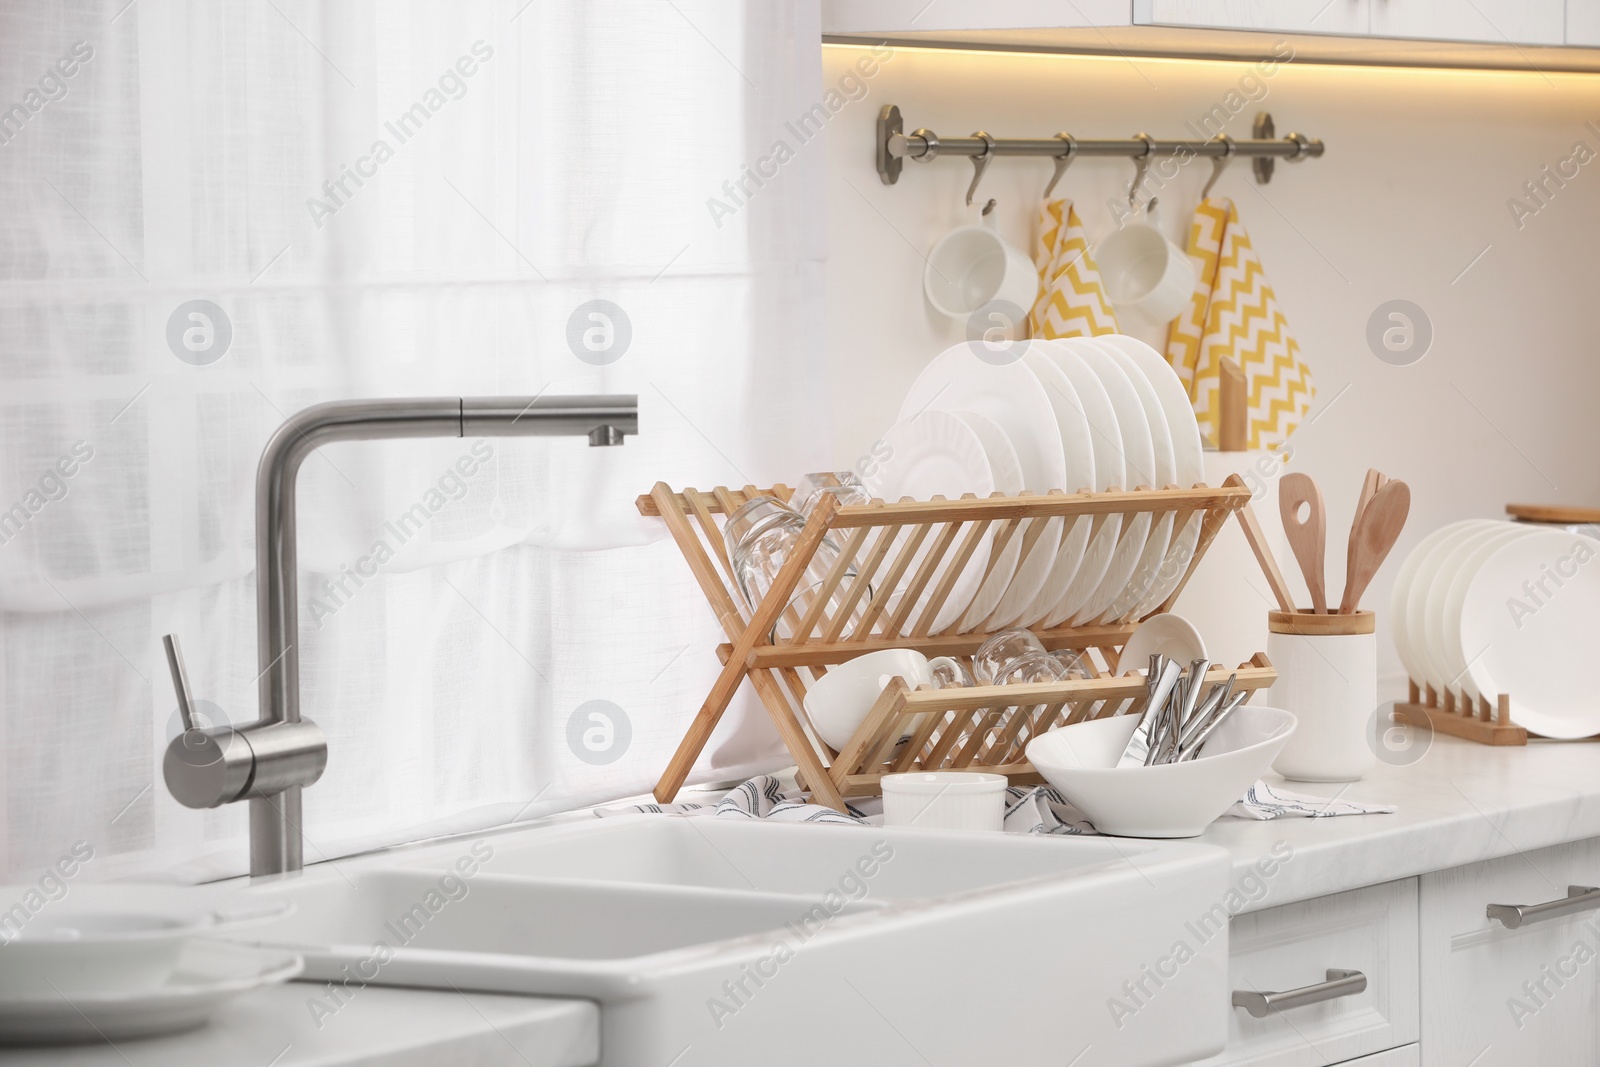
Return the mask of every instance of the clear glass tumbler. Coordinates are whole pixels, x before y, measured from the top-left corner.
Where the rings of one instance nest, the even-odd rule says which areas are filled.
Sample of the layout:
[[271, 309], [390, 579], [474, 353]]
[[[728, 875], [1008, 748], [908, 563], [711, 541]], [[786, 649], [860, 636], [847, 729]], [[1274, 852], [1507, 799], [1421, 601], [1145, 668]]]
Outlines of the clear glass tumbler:
[[[727, 520], [723, 532], [739, 593], [752, 611], [761, 603], [782, 568], [792, 556], [807, 519], [789, 505], [770, 497], [756, 497], [738, 508]], [[838, 544], [825, 536], [810, 560], [788, 604], [768, 636], [773, 640], [798, 637], [798, 628], [820, 593], [840, 556]], [[828, 594], [828, 602], [818, 619], [831, 619], [841, 613], [858, 574], [852, 565]], [[864, 617], [872, 594], [869, 586], [853, 606], [840, 636], [851, 636]]]

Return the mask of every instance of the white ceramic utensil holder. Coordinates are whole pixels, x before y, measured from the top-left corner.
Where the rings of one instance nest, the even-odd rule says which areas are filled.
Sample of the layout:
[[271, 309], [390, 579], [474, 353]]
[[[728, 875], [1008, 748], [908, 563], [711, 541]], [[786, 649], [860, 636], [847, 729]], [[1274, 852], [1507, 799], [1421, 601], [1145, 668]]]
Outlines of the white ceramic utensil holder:
[[1279, 674], [1266, 700], [1296, 715], [1298, 727], [1272, 765], [1286, 779], [1319, 782], [1355, 781], [1363, 777], [1376, 764], [1376, 755], [1368, 741], [1368, 725], [1377, 708], [1377, 685], [1375, 615], [1366, 611], [1346, 615], [1271, 611], [1268, 623], [1268, 655]]

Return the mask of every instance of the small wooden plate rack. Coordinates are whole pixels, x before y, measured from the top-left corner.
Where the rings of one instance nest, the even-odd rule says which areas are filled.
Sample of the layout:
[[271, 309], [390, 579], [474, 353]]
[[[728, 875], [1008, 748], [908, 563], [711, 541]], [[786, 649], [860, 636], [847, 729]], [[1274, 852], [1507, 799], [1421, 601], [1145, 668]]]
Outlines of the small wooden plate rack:
[[[930, 655], [970, 656], [991, 634], [987, 631], [930, 631], [959, 573], [993, 526], [992, 561], [1017, 536], [1026, 554], [1051, 520], [1090, 521], [1094, 536], [1107, 516], [1152, 514], [1152, 525], [1172, 514], [1174, 532], [1199, 522], [1198, 540], [1176, 587], [1152, 615], [1170, 608], [1225, 521], [1251, 498], [1247, 488], [1176, 488], [928, 500], [843, 506], [828, 494], [814, 507], [791, 555], [754, 611], [744, 610], [718, 520], [758, 494], [788, 501], [793, 491], [785, 487], [675, 491], [660, 483], [636, 501], [640, 514], [662, 518], [729, 639], [717, 649], [723, 668], [653, 793], [662, 804], [673, 800], [741, 683], [748, 676], [816, 802], [845, 811], [845, 796], [877, 795], [885, 773], [972, 768], [1006, 775], [1014, 785], [1042, 782], [1023, 754], [1029, 739], [1056, 726], [1131, 711], [1146, 693], [1142, 676], [1117, 676], [1122, 645], [1139, 620], [1131, 614], [1111, 624], [1033, 629], [1047, 649], [1078, 649], [1090, 677], [1046, 684], [910, 690], [899, 678], [892, 681], [846, 746], [837, 753], [808, 730], [803, 704], [808, 685], [834, 665], [882, 648], [908, 647]], [[838, 557], [810, 603], [792, 607], [793, 592], [825, 540], [838, 548]], [[1236, 688], [1251, 691], [1271, 686], [1277, 674], [1260, 653], [1235, 671], [1213, 667], [1207, 681], [1219, 682], [1236, 673]], [[793, 637], [772, 638], [780, 617], [787, 618]]]
[[1475, 701], [1464, 692], [1457, 694], [1447, 689], [1441, 695], [1430, 685], [1419, 686], [1417, 682], [1409, 681], [1409, 701], [1396, 704], [1396, 714], [1419, 727], [1425, 726], [1433, 731], [1493, 746], [1527, 745], [1529, 735], [1526, 729], [1511, 722], [1509, 694], [1500, 694], [1494, 706], [1481, 696]]

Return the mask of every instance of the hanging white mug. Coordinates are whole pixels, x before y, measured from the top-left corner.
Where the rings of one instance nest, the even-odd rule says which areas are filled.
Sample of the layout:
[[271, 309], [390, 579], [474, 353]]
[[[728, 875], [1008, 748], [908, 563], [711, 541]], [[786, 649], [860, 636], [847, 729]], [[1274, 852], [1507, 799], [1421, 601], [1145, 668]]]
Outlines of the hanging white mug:
[[1165, 325], [1186, 307], [1192, 296], [1198, 275], [1195, 265], [1188, 255], [1165, 238], [1155, 226], [1147, 222], [1129, 222], [1101, 240], [1095, 254], [1098, 267], [1107, 294], [1118, 314], [1130, 312], [1154, 325]]
[[924, 274], [924, 289], [930, 303], [941, 312], [954, 318], [965, 318], [987, 305], [999, 302], [1015, 306], [1024, 317], [1031, 309], [1038, 292], [1039, 281], [1035, 266], [1027, 254], [1002, 238], [994, 229], [993, 214], [985, 214], [982, 225], [968, 225], [956, 228], [943, 236], [929, 254]]

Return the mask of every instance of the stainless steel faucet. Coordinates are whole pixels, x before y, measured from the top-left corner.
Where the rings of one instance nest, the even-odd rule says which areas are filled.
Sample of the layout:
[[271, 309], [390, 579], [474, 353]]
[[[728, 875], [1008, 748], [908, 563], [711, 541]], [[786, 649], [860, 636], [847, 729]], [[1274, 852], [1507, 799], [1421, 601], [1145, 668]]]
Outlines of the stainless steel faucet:
[[259, 694], [259, 719], [240, 728], [197, 724], [177, 642], [169, 636], [165, 644], [185, 731], [168, 745], [162, 770], [172, 796], [190, 808], [209, 808], [249, 798], [251, 875], [296, 871], [302, 867], [301, 789], [318, 781], [327, 763], [327, 744], [317, 724], [301, 716], [299, 698], [295, 497], [296, 476], [304, 459], [321, 444], [338, 441], [401, 438], [513, 436], [585, 436], [593, 446], [621, 445], [625, 435], [638, 433], [636, 395], [585, 396], [381, 399], [330, 402], [306, 408], [288, 419], [269, 440], [258, 467], [256, 485], [256, 557]]

